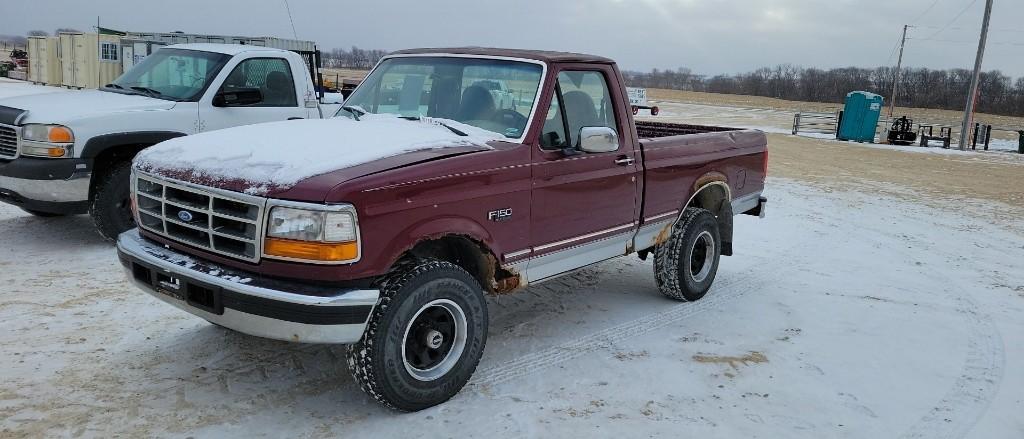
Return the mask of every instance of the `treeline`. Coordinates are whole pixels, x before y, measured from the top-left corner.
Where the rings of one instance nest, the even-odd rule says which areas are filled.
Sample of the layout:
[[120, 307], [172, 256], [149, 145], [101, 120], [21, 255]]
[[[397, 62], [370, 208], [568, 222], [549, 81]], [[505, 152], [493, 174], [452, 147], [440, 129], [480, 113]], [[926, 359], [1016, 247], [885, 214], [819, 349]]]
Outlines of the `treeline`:
[[388, 51], [377, 49], [361, 49], [353, 45], [350, 50], [340, 49], [333, 49], [322, 53], [324, 67], [335, 68], [362, 69], [367, 70], [371, 68], [383, 57], [388, 54]]
[[[817, 69], [786, 65], [761, 68], [749, 73], [711, 76], [698, 75], [685, 68], [673, 70], [653, 70], [649, 73], [623, 72], [629, 86], [760, 96], [792, 100], [832, 103], [841, 103], [849, 91], [862, 90], [884, 95], [888, 106], [892, 89], [894, 67]], [[956, 110], [963, 110], [972, 72], [964, 69], [938, 70], [923, 68], [904, 68], [900, 76], [898, 106]], [[1014, 79], [996, 70], [981, 74], [977, 104], [977, 111], [1001, 115], [1024, 116], [1024, 78]]]

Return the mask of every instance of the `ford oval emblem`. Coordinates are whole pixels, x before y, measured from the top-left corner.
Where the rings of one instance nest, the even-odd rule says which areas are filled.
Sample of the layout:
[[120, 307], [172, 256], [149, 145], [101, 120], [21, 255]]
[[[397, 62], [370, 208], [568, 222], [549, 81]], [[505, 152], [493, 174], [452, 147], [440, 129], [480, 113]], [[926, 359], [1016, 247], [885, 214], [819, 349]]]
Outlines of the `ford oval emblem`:
[[184, 222], [191, 222], [194, 218], [192, 214], [189, 212], [185, 210], [180, 210], [177, 215], [180, 220]]

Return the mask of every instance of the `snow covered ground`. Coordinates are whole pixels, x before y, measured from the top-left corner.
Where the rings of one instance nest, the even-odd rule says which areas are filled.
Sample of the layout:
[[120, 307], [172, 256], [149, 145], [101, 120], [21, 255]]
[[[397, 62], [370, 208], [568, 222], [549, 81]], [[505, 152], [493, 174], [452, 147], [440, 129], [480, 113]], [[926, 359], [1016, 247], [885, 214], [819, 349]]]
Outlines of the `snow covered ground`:
[[[659, 120], [695, 124], [718, 124], [740, 128], [758, 129], [768, 133], [791, 134], [794, 112], [774, 109], [733, 107], [673, 102], [656, 102], [661, 110], [658, 116], [654, 117], [643, 111], [637, 117], [641, 119], [655, 121]], [[946, 149], [936, 146], [925, 148], [917, 146], [906, 146], [882, 144], [875, 144], [870, 146], [912, 152], [942, 154], [964, 154], [954, 144], [952, 149]], [[994, 139], [990, 144], [990, 152], [1017, 152], [1019, 146], [1016, 134], [1011, 134], [1014, 140]], [[835, 139], [835, 135], [829, 135], [810, 133], [800, 133], [801, 136], [823, 139]], [[979, 147], [979, 151], [966, 151], [971, 154], [990, 154]]]
[[965, 210], [988, 209], [1007, 218], [998, 225], [911, 199], [886, 197], [867, 185], [840, 191], [770, 178], [768, 218], [738, 217], [735, 256], [724, 258], [715, 285], [706, 298], [691, 304], [663, 299], [654, 285], [651, 263], [629, 258], [610, 261], [546, 284], [491, 300], [492, 319], [486, 353], [472, 383], [450, 402], [421, 412], [401, 415], [381, 408], [358, 390], [345, 368], [342, 347], [289, 344], [240, 335], [211, 325], [134, 290], [125, 282], [112, 247], [98, 238], [86, 216], [40, 220], [0, 204], [0, 286], [0, 359], [0, 437], [108, 436], [149, 437], [621, 437], [912, 438], [1003, 438], [1024, 436], [1024, 290], [1024, 239], [1021, 206], [963, 204]]

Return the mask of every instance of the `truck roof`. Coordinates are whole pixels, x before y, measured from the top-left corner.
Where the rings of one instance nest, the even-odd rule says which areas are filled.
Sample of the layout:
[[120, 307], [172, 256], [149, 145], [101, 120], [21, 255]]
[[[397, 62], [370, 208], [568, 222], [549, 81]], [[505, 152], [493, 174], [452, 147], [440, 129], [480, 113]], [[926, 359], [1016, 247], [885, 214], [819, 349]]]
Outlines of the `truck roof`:
[[615, 62], [608, 58], [592, 55], [568, 52], [537, 50], [476, 47], [453, 47], [451, 48], [420, 48], [395, 51], [391, 55], [400, 54], [449, 54], [495, 56], [536, 60], [548, 63], [553, 62], [571, 62], [590, 63], [611, 64]]
[[285, 50], [261, 46], [234, 44], [200, 43], [191, 43], [187, 44], [180, 44], [165, 46], [170, 48], [220, 53], [233, 56], [241, 53], [253, 51], [271, 51], [280, 52]]

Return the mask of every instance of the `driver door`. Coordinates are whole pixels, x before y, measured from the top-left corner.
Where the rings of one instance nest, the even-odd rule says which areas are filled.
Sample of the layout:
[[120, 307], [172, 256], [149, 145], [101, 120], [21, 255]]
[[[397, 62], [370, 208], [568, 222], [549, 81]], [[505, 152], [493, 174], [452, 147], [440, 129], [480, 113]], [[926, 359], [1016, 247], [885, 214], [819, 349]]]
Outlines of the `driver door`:
[[[298, 95], [295, 78], [287, 60], [283, 58], [268, 57], [246, 58], [234, 66], [216, 89], [212, 87], [203, 99], [200, 106], [200, 127], [199, 131], [203, 132], [244, 125], [302, 118], [307, 118], [307, 113], [303, 102]], [[262, 94], [262, 102], [244, 106], [214, 106], [214, 96], [219, 92], [244, 89], [258, 89]]]
[[[609, 88], [615, 77], [612, 68], [588, 70], [565, 69], [558, 72], [556, 88], [544, 118], [538, 147], [534, 152], [531, 222], [531, 258], [528, 268], [528, 277], [531, 282], [559, 274], [566, 271], [624, 254], [635, 227], [638, 167], [627, 118], [617, 110], [626, 107], [618, 88]], [[613, 129], [617, 133], [618, 149], [610, 152], [588, 153], [578, 149], [581, 129], [587, 127], [604, 127]]]

